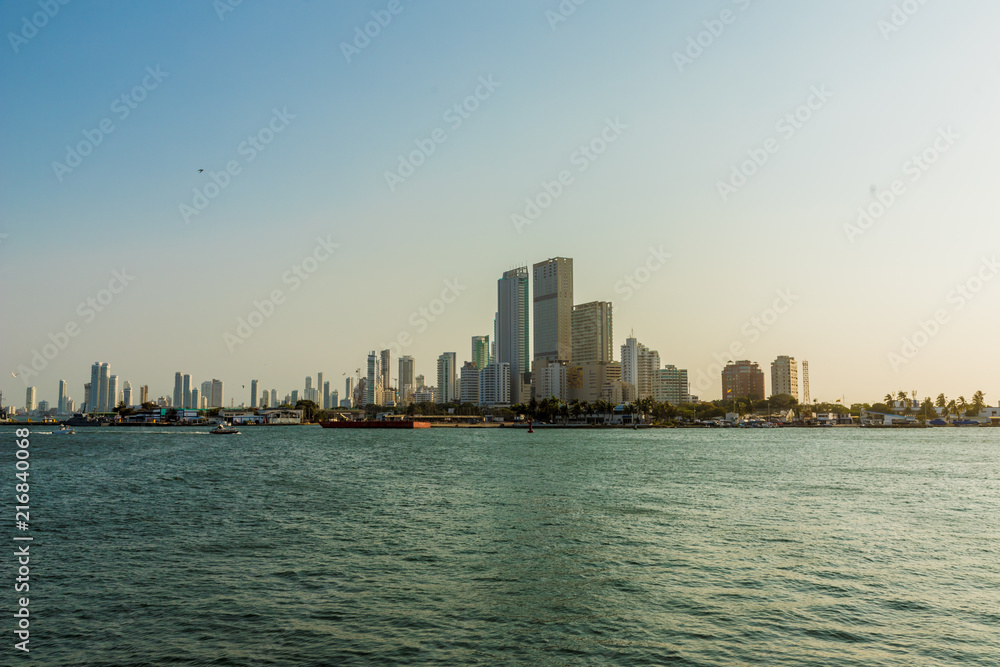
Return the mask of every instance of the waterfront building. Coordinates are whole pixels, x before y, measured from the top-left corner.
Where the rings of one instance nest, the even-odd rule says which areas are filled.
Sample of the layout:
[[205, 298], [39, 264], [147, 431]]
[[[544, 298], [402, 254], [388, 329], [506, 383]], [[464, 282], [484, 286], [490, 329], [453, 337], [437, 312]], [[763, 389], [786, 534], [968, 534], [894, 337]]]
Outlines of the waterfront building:
[[484, 368], [479, 371], [479, 404], [485, 407], [504, 407], [510, 405], [510, 381], [511, 375], [508, 363], [491, 362]]
[[[201, 387], [200, 394], [202, 398], [209, 402], [211, 401], [212, 381], [207, 380], [202, 382], [200, 386]], [[220, 406], [213, 406], [216, 407], [222, 407]]]
[[201, 409], [203, 397], [199, 397], [199, 391], [196, 387], [191, 390], [191, 400], [192, 404], [191, 407], [195, 409]]
[[117, 408], [119, 401], [119, 379], [117, 375], [110, 375], [108, 382], [108, 406], [106, 411], [113, 411]]
[[[322, 385], [323, 392], [322, 403], [322, 409], [326, 410], [332, 408], [331, 401], [330, 381], [325, 381]], [[320, 378], [322, 375], [320, 373]]]
[[354, 377], [347, 377], [345, 380], [345, 396], [344, 401], [346, 401], [347, 405], [341, 407], [346, 407], [350, 408], [354, 406]]
[[366, 384], [363, 401], [364, 406], [376, 404], [380, 404], [377, 388], [380, 376], [379, 363], [379, 357], [374, 349], [368, 354], [367, 363]]
[[668, 403], [674, 406], [690, 402], [688, 374], [686, 369], [679, 369], [673, 365], [667, 365], [663, 368], [658, 370], [658, 381], [655, 385], [656, 389], [654, 395], [655, 401]]
[[211, 393], [209, 401], [209, 407], [213, 408], [218, 407], [224, 407], [224, 383], [220, 380], [214, 378], [211, 382]]
[[613, 383], [621, 381], [622, 371], [620, 362], [611, 361], [577, 364], [571, 364], [567, 369], [567, 381], [568, 401], [578, 400], [593, 403], [599, 400], [611, 400], [607, 396], [609, 391], [608, 387]]
[[286, 403], [294, 407], [298, 403], [299, 399], [299, 390], [292, 390], [290, 397], [286, 398]]
[[475, 405], [479, 405], [479, 370], [474, 362], [470, 361], [464, 363], [461, 370], [460, 387], [460, 403], [471, 403]]
[[654, 396], [659, 379], [660, 359], [657, 351], [651, 350], [639, 342], [633, 337], [629, 337], [621, 348], [621, 380], [635, 388], [635, 396], [636, 400]]
[[[171, 405], [171, 407], [178, 408], [183, 407], [183, 375], [180, 371], [175, 373], [174, 387]], [[93, 387], [97, 385], [92, 378]], [[88, 404], [88, 410], [89, 408], [89, 402]]]
[[771, 364], [771, 394], [786, 394], [798, 400], [799, 396], [798, 377], [797, 363], [794, 357], [786, 356], [782, 355], [777, 357]]
[[110, 368], [108, 362], [102, 362], [100, 365], [97, 403], [99, 412], [109, 412], [114, 406], [109, 406], [109, 392]]
[[534, 360], [560, 361], [569, 362], [572, 357], [573, 267], [573, 259], [558, 257], [533, 264], [533, 274]]
[[63, 380], [59, 380], [58, 387], [58, 393], [57, 410], [59, 414], [66, 414], [67, 410], [66, 405], [66, 400], [67, 398], [66, 393], [67, 383]]
[[[388, 348], [380, 352], [379, 364], [380, 372], [380, 383], [381, 389], [385, 392], [392, 388], [391, 373], [391, 352]], [[381, 403], [383, 404], [387, 401], [384, 395]]]
[[398, 360], [398, 382], [399, 396], [402, 403], [409, 403], [413, 401], [413, 392], [415, 388], [414, 367], [414, 361], [411, 355], [403, 355]]
[[122, 399], [126, 407], [132, 407], [133, 404], [132, 399], [132, 390], [130, 382], [126, 380], [123, 385], [122, 395]]
[[525, 386], [530, 383], [528, 285], [528, 271], [526, 266], [505, 271], [498, 281], [498, 310], [496, 316], [496, 361], [500, 364], [506, 364], [510, 374], [510, 401], [517, 403], [522, 401], [527, 402], [528, 398], [524, 390]]
[[416, 384], [415, 386], [417, 387], [421, 387], [425, 386], [425, 376], [422, 374], [420, 374], [416, 376], [415, 380]]
[[321, 395], [315, 399], [318, 405], [327, 410], [328, 395], [329, 391], [328, 383], [324, 383], [323, 372], [317, 372], [317, 382], [316, 389]]
[[722, 394], [724, 400], [733, 400], [739, 398], [750, 398], [754, 400], [761, 400], [765, 399], [764, 374], [757, 363], [745, 360], [728, 363], [722, 372]]
[[251, 381], [251, 408], [258, 408], [258, 380], [255, 379]]
[[[339, 396], [339, 392], [337, 390], [333, 390], [329, 396], [329, 402], [330, 410], [340, 406]], [[329, 384], [329, 382], [326, 383]]]
[[455, 402], [458, 398], [457, 374], [456, 361], [456, 353], [452, 352], [445, 352], [438, 357], [437, 364], [437, 377], [438, 403]]
[[488, 335], [486, 336], [472, 336], [472, 362], [477, 369], [482, 369], [490, 362], [490, 340]]
[[195, 407], [192, 402], [191, 387], [192, 379], [190, 374], [184, 374], [182, 384], [183, 389], [182, 396], [182, 407], [185, 409], [190, 409]]
[[75, 401], [71, 398], [67, 397], [66, 401], [65, 412], [67, 414], [71, 414], [75, 412]]
[[534, 396], [537, 402], [546, 399], [558, 399], [565, 402], [569, 401], [567, 382], [567, 363], [542, 359], [535, 362], [535, 368], [533, 372]]
[[415, 392], [415, 403], [438, 403], [438, 392], [436, 387], [423, 385], [417, 388]]
[[305, 386], [303, 396], [303, 400], [314, 400], [313, 396], [314, 392], [312, 385], [312, 376], [305, 376]]
[[612, 303], [604, 301], [596, 301], [574, 306], [572, 312], [572, 361], [576, 364], [601, 363], [613, 361], [613, 336]]
[[140, 393], [139, 404], [141, 405], [149, 402], [149, 389], [148, 385], [142, 385], [140, 388]]
[[45, 400], [38, 401], [37, 409], [39, 414], [44, 415], [48, 412], [50, 407], [49, 402]]
[[35, 411], [37, 406], [37, 388], [32, 386], [27, 388], [26, 390], [25, 409], [29, 414]]
[[84, 388], [84, 403], [82, 409], [88, 412], [92, 412], [91, 402], [91, 383], [85, 383]]

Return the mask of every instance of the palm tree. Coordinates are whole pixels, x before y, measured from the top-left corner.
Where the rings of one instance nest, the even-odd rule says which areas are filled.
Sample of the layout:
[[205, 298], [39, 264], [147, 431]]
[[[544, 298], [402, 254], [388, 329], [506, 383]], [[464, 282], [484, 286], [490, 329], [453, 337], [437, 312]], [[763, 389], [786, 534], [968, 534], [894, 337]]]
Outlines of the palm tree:
[[975, 414], [978, 415], [985, 407], [985, 395], [981, 390], [976, 392], [973, 396], [973, 400], [971, 404], [971, 409], [975, 410]]
[[947, 400], [944, 393], [940, 393], [935, 402], [935, 406], [939, 408], [945, 408], [947, 404]]
[[950, 400], [945, 408], [945, 415], [952, 414], [958, 415], [959, 413], [956, 402], [953, 398], [952, 400]]
[[958, 408], [958, 412], [955, 414], [958, 416], [964, 415], [969, 406], [964, 396], [960, 396], [957, 401], [956, 407]]
[[893, 396], [891, 393], [887, 393], [884, 398], [883, 401], [890, 409], [890, 411], [893, 406], [893, 400], [894, 402]]

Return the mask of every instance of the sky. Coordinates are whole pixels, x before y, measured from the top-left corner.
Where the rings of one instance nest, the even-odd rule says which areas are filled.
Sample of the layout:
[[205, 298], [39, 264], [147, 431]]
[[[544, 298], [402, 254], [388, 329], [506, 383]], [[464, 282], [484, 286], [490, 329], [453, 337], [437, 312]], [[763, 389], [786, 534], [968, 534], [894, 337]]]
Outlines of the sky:
[[615, 352], [631, 332], [669, 364], [688, 369], [693, 392], [706, 400], [720, 398], [720, 364], [736, 358], [760, 362], [770, 391], [769, 363], [779, 354], [809, 361], [812, 398], [868, 403], [900, 390], [1000, 400], [997, 157], [1000, 153], [1000, 47], [995, 38], [1000, 6], [984, 0], [942, 2], [723, 0], [705, 2], [558, 0], [496, 2], [248, 0], [116, 3], [6, 0], [0, 7], [0, 357], [5, 405], [22, 405], [27, 384], [54, 404], [60, 379], [79, 404], [95, 360], [153, 397], [172, 394], [174, 372], [226, 382], [226, 397], [248, 402], [251, 378], [284, 395], [321, 371], [337, 390], [375, 348], [411, 355], [431, 385], [442, 351], [470, 360], [472, 335], [491, 335], [501, 272], [557, 256], [574, 258], [575, 302], [613, 301]]

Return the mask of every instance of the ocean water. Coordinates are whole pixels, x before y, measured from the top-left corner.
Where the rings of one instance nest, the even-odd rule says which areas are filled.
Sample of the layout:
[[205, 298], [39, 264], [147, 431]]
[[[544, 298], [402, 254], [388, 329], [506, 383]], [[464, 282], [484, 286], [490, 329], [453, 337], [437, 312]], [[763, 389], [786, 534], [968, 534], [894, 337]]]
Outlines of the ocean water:
[[[413, 432], [329, 430], [307, 427], [245, 429], [241, 436], [217, 437], [189, 430], [77, 429], [76, 436], [54, 436], [41, 424], [33, 430], [31, 450], [31, 652], [24, 665], [462, 665], [1000, 665], [1000, 429], [865, 430], [562, 430], [432, 429]], [[4, 664], [14, 664], [12, 611], [17, 596], [4, 584]], [[0, 484], [13, 485], [13, 430], [1, 429], [3, 471]], [[11, 489], [0, 491], [12, 516]], [[13, 581], [13, 568], [5, 557], [5, 578]]]

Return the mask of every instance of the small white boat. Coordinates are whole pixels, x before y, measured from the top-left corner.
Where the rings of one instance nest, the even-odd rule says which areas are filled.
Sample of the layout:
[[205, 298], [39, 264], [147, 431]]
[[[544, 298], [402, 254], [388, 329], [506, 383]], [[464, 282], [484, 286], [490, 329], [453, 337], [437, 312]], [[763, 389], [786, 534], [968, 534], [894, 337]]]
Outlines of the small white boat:
[[215, 428], [209, 431], [210, 434], [240, 434], [239, 430], [224, 422], [221, 423]]
[[71, 428], [67, 427], [64, 425], [60, 425], [60, 428], [52, 431], [52, 435], [68, 435], [75, 434], [75, 431]]

